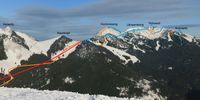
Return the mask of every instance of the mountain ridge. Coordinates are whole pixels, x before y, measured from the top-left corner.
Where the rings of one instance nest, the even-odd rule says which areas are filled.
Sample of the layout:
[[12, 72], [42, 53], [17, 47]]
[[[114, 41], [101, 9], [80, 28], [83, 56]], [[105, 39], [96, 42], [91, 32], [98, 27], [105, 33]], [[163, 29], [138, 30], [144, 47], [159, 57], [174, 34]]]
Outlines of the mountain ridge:
[[[86, 40], [83, 40], [79, 45], [62, 57], [51, 64], [35, 69], [16, 77], [12, 82], [7, 85], [9, 87], [25, 87], [45, 90], [47, 89], [52, 90], [69, 91], [94, 94], [102, 94], [111, 96], [128, 97], [142, 97], [146, 96], [152, 99], [156, 99], [160, 100], [167, 99], [186, 99], [188, 94], [193, 93], [194, 89], [200, 89], [200, 87], [196, 84], [200, 83], [199, 78], [200, 71], [199, 64], [200, 48], [198, 43], [198, 39], [192, 36], [186, 35], [177, 31], [166, 29], [129, 29], [129, 31], [121, 32], [115, 34], [111, 33], [118, 30], [107, 28], [100, 32], [103, 35], [98, 35]], [[52, 51], [56, 50], [60, 50], [65, 46], [69, 46], [71, 40], [67, 38], [62, 38], [50, 46]], [[34, 63], [49, 56], [46, 55], [42, 55], [38, 54], [37, 56], [32, 56], [24, 62], [28, 63]], [[22, 70], [24, 68], [19, 68], [12, 71], [15, 72]]]

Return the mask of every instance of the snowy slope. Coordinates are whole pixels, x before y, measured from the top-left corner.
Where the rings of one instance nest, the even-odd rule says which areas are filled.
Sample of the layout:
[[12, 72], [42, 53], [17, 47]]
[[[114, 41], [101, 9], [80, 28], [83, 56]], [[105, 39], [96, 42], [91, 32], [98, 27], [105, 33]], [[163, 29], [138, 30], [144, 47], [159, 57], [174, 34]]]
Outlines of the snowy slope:
[[16, 34], [24, 38], [26, 43], [30, 48], [35, 44], [39, 41], [36, 41], [33, 37], [29, 36], [25, 33], [20, 32], [16, 32]]
[[53, 43], [54, 42], [62, 36], [60, 36], [58, 37], [47, 40], [41, 41], [36, 42], [30, 49], [32, 52], [39, 54], [41, 53], [47, 55], [47, 51], [48, 51], [50, 47]]
[[[2, 87], [4, 88], [0, 88], [0, 100], [128, 100], [128, 98], [122, 98], [112, 97], [101, 95], [96, 95], [82, 94], [70, 92], [53, 91], [46, 91], [48, 90], [43, 91], [32, 89], [26, 88], [8, 88]], [[134, 100], [133, 98], [132, 100]]]
[[38, 54], [42, 53], [46, 55], [47, 55], [47, 51], [48, 51], [50, 47], [53, 43], [54, 42], [61, 37], [62, 36], [60, 36], [50, 39], [42, 41], [37, 41], [33, 38], [24, 33], [18, 32], [16, 32], [18, 35], [24, 38], [26, 42], [29, 47], [31, 52]]
[[187, 41], [192, 42], [194, 38], [194, 36], [187, 34], [181, 34], [183, 38], [185, 38]]
[[[21, 60], [25, 60], [29, 58], [33, 53], [27, 49], [20, 45], [12, 41], [11, 39], [7, 38], [8, 39], [4, 39], [4, 44], [5, 52], [8, 58], [6, 60], [2, 60], [0, 61], [0, 65], [2, 68], [7, 70], [8, 69], [11, 67], [13, 67], [19, 65]], [[8, 71], [4, 72], [7, 73], [7, 72]]]
[[[8, 59], [4, 60], [2, 60], [0, 61], [0, 65], [2, 68], [7, 70], [9, 67], [13, 67], [19, 65], [20, 65], [20, 61], [23, 60], [27, 60], [33, 53], [33, 52], [25, 48], [21, 45], [20, 45], [13, 41], [11, 37], [12, 33], [13, 30], [9, 27], [4, 28], [6, 29], [0, 29], [1, 36], [2, 35], [4, 35], [9, 36], [3, 40], [4, 44], [3, 47], [4, 45], [6, 56], [7, 54]], [[29, 36], [24, 33], [18, 32], [16, 32], [16, 34], [24, 39], [26, 44], [30, 47], [37, 42], [36, 40]], [[6, 71], [5, 73], [7, 73]]]
[[[20, 32], [17, 32], [13, 30], [9, 27], [4, 28], [6, 29], [0, 29], [0, 36], [4, 37], [3, 38], [3, 46], [5, 50], [4, 50], [7, 56], [7, 59], [1, 60], [0, 61], [0, 68], [4, 68], [2, 69], [6, 71], [0, 73], [8, 74], [8, 69], [12, 67], [18, 66], [22, 60], [27, 60], [31, 55], [36, 54], [45, 54], [47, 57], [47, 52], [50, 48], [50, 47], [55, 41], [61, 37], [61, 36], [47, 40], [41, 41], [37, 41], [33, 38], [24, 33]], [[28, 49], [23, 46], [24, 45], [19, 44], [21, 41], [18, 43], [15, 41], [13, 41], [13, 39], [12, 34], [14, 33], [22, 39], [23, 39], [24, 44], [28, 46]], [[67, 57], [69, 54], [75, 50], [75, 48], [74, 48], [68, 52], [62, 57]], [[74, 41], [65, 45], [68, 46], [76, 42]], [[52, 55], [52, 57], [54, 56], [56, 55]], [[60, 51], [56, 52], [59, 53]]]
[[[0, 100], [156, 100], [164, 100], [168, 98], [165, 98], [155, 95], [153, 91], [150, 91], [148, 90], [149, 86], [147, 85], [144, 89], [144, 91], [148, 91], [148, 94], [150, 95], [146, 95], [142, 97], [122, 98], [117, 97], [113, 97], [102, 95], [96, 95], [82, 94], [73, 92], [61, 91], [55, 91], [43, 90], [38, 90], [27, 88], [11, 88], [1, 87], [0, 90]], [[144, 85], [145, 84], [140, 84], [139, 86], [140, 88], [140, 85]], [[119, 89], [123, 89], [121, 88], [119, 87]]]
[[[129, 61], [132, 61], [132, 63], [135, 63], [139, 61], [139, 59], [134, 56], [133, 56], [121, 50], [117, 49], [110, 46], [104, 45], [105, 48], [112, 52], [114, 55], [118, 56], [121, 60], [125, 62], [124, 64], [127, 64]], [[129, 57], [129, 59], [126, 59], [126, 57]], [[125, 57], [125, 56], [127, 56]]]
[[[132, 61], [132, 63], [135, 63], [141, 61], [136, 57], [127, 53], [126, 52], [116, 48], [109, 46], [105, 44], [98, 43], [96, 42], [90, 41], [90, 42], [95, 44], [95, 45], [104, 47], [105, 48], [111, 52], [115, 55], [119, 57], [122, 61], [124, 61], [123, 65], [124, 64], [126, 64], [130, 61]], [[126, 58], [127, 56], [128, 58], [129, 59]]]

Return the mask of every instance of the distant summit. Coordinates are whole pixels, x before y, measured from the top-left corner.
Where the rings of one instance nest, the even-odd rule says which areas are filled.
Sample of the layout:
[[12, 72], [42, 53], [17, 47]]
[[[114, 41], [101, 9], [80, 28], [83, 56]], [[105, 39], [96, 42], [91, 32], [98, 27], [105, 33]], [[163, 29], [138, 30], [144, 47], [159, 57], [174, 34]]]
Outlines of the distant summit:
[[3, 29], [0, 29], [0, 34], [1, 34], [4, 35], [2, 34], [9, 36], [10, 37], [11, 36], [13, 31], [10, 27], [7, 27]]
[[102, 36], [108, 34], [116, 35], [116, 36], [120, 34], [120, 32], [113, 28], [109, 27], [105, 27], [101, 29], [97, 34], [97, 36]]

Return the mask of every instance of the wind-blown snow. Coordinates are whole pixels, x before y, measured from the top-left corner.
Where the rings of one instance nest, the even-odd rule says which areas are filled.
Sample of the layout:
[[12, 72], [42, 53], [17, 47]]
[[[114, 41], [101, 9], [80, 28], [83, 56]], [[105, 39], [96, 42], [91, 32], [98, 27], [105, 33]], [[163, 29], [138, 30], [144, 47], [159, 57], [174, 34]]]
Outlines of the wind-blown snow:
[[[122, 98], [112, 97], [101, 95], [96, 95], [82, 94], [71, 92], [52, 91], [44, 90], [44, 91], [32, 89], [26, 88], [9, 88], [1, 87], [0, 90], [0, 100], [130, 100], [130, 99], [126, 98]], [[135, 100], [136, 99], [132, 99], [131, 100]]]

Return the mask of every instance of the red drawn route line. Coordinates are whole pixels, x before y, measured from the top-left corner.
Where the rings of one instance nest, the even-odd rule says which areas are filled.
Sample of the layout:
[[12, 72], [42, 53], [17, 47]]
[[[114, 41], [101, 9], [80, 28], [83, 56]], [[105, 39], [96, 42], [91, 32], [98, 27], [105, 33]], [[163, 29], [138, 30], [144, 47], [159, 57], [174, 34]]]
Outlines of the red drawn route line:
[[81, 42], [82, 41], [78, 41], [78, 42], [72, 45], [67, 47], [63, 50], [62, 51], [61, 53], [50, 59], [37, 64], [34, 65], [36, 66], [33, 66], [24, 70], [22, 70], [13, 74], [8, 75], [2, 78], [0, 78], [0, 81], [13, 77], [17, 76], [18, 75], [29, 71], [42, 66], [43, 65], [45, 64], [43, 63], [49, 63], [53, 61], [55, 60], [53, 59], [56, 59], [63, 55], [63, 54], [71, 49], [76, 46], [80, 44]]

